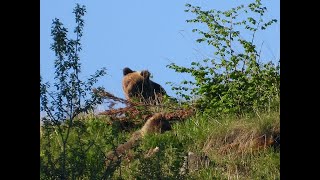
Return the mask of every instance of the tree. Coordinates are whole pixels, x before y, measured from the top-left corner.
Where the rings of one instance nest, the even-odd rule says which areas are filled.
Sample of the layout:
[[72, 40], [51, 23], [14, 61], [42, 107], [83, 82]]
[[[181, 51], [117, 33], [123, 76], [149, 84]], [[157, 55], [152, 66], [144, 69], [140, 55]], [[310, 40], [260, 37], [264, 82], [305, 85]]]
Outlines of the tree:
[[[43, 83], [40, 76], [40, 101], [41, 103], [40, 110], [46, 112], [46, 116], [43, 118], [45, 133], [49, 138], [50, 134], [54, 131], [57, 133], [61, 141], [61, 150], [57, 162], [53, 162], [52, 153], [50, 150], [51, 145], [49, 139], [45, 152], [48, 164], [47, 168], [51, 168], [51, 177], [65, 179], [70, 176], [70, 169], [68, 169], [67, 152], [73, 150], [70, 145], [68, 147], [68, 142], [70, 135], [71, 129], [81, 125], [79, 122], [75, 123], [75, 118], [81, 113], [85, 113], [94, 108], [98, 104], [102, 103], [102, 98], [95, 93], [92, 92], [92, 86], [96, 83], [98, 78], [103, 76], [107, 73], [105, 68], [98, 70], [95, 74], [90, 76], [86, 81], [82, 81], [79, 77], [81, 70], [81, 66], [79, 54], [82, 49], [80, 40], [83, 35], [84, 22], [83, 17], [86, 12], [86, 8], [77, 4], [73, 12], [75, 16], [76, 26], [74, 30], [76, 37], [75, 39], [69, 38], [67, 36], [68, 31], [59, 19], [55, 18], [52, 23], [51, 35], [54, 41], [51, 45], [51, 48], [55, 53], [56, 58], [54, 62], [55, 72], [55, 81], [54, 86], [57, 91], [49, 91], [50, 86], [49, 82]], [[96, 88], [102, 90], [102, 87]], [[42, 167], [45, 168], [44, 163]]]
[[[263, 18], [268, 9], [262, 5], [261, 0], [257, 0], [247, 6], [241, 5], [226, 11], [212, 10], [203, 10], [199, 7], [186, 4], [187, 9], [186, 12], [192, 12], [197, 17], [186, 22], [191, 23], [201, 23], [206, 25], [207, 30], [193, 29], [193, 32], [197, 32], [201, 37], [195, 41], [199, 43], [206, 43], [213, 48], [214, 58], [210, 59], [205, 59], [201, 62], [192, 62], [190, 67], [183, 67], [172, 63], [167, 66], [179, 73], [188, 73], [194, 77], [194, 81], [183, 81], [181, 86], [171, 88], [187, 100], [190, 100], [192, 95], [198, 97], [196, 104], [200, 111], [218, 115], [229, 113], [234, 113], [238, 115], [253, 111], [257, 113], [262, 110], [268, 110], [279, 107], [280, 85], [280, 63], [276, 66], [272, 62], [264, 63], [260, 62], [260, 54], [254, 41], [256, 33], [260, 30], [264, 30], [278, 20], [274, 19], [266, 22]], [[191, 85], [196, 88], [190, 89], [183, 85]], [[252, 34], [246, 38], [245, 34]], [[190, 92], [191, 96], [186, 93], [184, 92]]]

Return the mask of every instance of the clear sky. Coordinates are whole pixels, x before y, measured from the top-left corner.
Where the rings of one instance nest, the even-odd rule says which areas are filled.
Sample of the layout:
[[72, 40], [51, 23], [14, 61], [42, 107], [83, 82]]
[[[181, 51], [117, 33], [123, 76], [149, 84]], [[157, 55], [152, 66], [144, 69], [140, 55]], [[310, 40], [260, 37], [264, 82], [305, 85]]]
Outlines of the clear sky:
[[[133, 70], [140, 70], [147, 69], [152, 73], [154, 81], [162, 85], [171, 96], [175, 96], [169, 85], [164, 84], [168, 81], [178, 83], [190, 77], [185, 74], [176, 73], [165, 66], [173, 62], [178, 65], [189, 66], [192, 61], [199, 61], [211, 57], [212, 48], [195, 42], [197, 34], [190, 31], [197, 26], [195, 24], [187, 23], [186, 20], [195, 17], [190, 13], [184, 12], [186, 3], [199, 6], [206, 10], [210, 9], [225, 10], [241, 4], [247, 4], [254, 1], [242, 0], [213, 0], [209, 1], [189, 0], [129, 0], [87, 1], [65, 0], [40, 0], [40, 72], [44, 80], [52, 83], [54, 75], [54, 53], [50, 49], [50, 45], [53, 41], [50, 35], [52, 20], [58, 17], [68, 30], [72, 33], [75, 26], [75, 18], [72, 12], [76, 4], [85, 5], [87, 12], [84, 17], [85, 22], [84, 33], [82, 40], [83, 49], [80, 55], [82, 66], [82, 77], [87, 77], [102, 67], [107, 67], [107, 75], [101, 78], [97, 85], [105, 87], [110, 92], [119, 97], [124, 98], [121, 84], [122, 76], [122, 68], [129, 67]], [[280, 1], [274, 0], [263, 0], [262, 3], [268, 8], [267, 19], [276, 18], [278, 22], [265, 31], [257, 35], [257, 41], [263, 42], [262, 59], [277, 62], [280, 57]]]

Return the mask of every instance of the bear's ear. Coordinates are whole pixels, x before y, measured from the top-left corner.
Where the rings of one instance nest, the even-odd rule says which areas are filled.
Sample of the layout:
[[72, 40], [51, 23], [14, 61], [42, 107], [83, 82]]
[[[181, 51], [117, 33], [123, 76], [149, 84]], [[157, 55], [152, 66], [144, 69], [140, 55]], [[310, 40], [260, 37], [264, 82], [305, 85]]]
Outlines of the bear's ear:
[[131, 73], [135, 72], [130, 69], [131, 68], [126, 67], [123, 69], [123, 74], [124, 76], [130, 73]]
[[146, 70], [143, 71], [142, 72], [141, 70], [140, 75], [144, 77], [144, 79], [149, 79], [150, 75], [150, 72]]

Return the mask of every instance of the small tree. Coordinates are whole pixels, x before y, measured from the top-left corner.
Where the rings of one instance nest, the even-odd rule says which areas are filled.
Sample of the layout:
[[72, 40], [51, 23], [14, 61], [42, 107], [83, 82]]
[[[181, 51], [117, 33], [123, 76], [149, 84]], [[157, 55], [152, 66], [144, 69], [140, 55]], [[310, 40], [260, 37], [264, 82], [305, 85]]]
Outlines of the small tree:
[[[79, 134], [83, 133], [80, 126], [79, 122], [75, 123], [75, 118], [81, 113], [85, 113], [94, 108], [98, 104], [102, 103], [102, 98], [92, 92], [92, 86], [96, 83], [98, 78], [103, 76], [107, 73], [105, 67], [98, 71], [88, 79], [86, 81], [82, 81], [79, 76], [81, 71], [81, 66], [79, 54], [82, 49], [80, 41], [83, 34], [84, 20], [82, 18], [86, 12], [86, 8], [77, 4], [73, 12], [75, 14], [76, 26], [74, 30], [76, 37], [77, 38], [73, 39], [67, 37], [68, 30], [64, 27], [62, 22], [56, 18], [53, 20], [51, 32], [54, 41], [51, 45], [51, 48], [55, 53], [56, 58], [54, 62], [55, 72], [55, 81], [54, 86], [57, 91], [49, 91], [50, 86], [49, 82], [43, 83], [40, 76], [40, 101], [41, 103], [40, 110], [46, 112], [46, 116], [43, 118], [44, 126], [44, 137], [48, 138], [44, 153], [47, 160], [47, 165], [42, 164], [41, 166], [43, 170], [48, 172], [52, 178], [67, 179], [67, 177], [71, 177], [75, 174], [72, 169], [68, 168], [73, 159], [69, 159], [68, 163], [67, 150], [75, 152], [77, 150], [71, 148], [72, 146], [68, 145], [71, 129], [76, 127], [80, 127], [77, 131]], [[57, 162], [54, 162], [53, 158], [54, 154], [49, 150], [52, 145], [50, 141], [54, 132], [60, 137], [60, 144], [61, 150]], [[84, 152], [77, 151], [79, 156]], [[102, 87], [97, 88], [102, 90]]]
[[[254, 41], [256, 33], [260, 30], [264, 30], [269, 26], [278, 21], [274, 19], [266, 22], [263, 17], [268, 9], [262, 5], [260, 0], [257, 0], [253, 3], [251, 3], [247, 6], [241, 5], [226, 11], [212, 10], [204, 11], [199, 7], [186, 4], [187, 9], [186, 12], [191, 12], [195, 14], [196, 18], [186, 21], [190, 23], [201, 23], [206, 25], [207, 30], [193, 29], [193, 32], [197, 32], [201, 37], [195, 41], [199, 43], [206, 43], [214, 48], [214, 58], [210, 59], [205, 59], [201, 62], [192, 62], [190, 68], [179, 66], [173, 63], [167, 66], [177, 72], [190, 74], [194, 77], [195, 81], [183, 81], [181, 86], [171, 88], [177, 90], [177, 94], [188, 100], [193, 96], [200, 97], [197, 101], [197, 107], [203, 112], [210, 112], [210, 114], [220, 115], [227, 113], [241, 114], [254, 111], [257, 112], [261, 110], [269, 110], [273, 108], [279, 107], [280, 85], [280, 64], [274, 65], [271, 61], [267, 63], [259, 62], [260, 58], [260, 52], [258, 52]], [[183, 85], [190, 85], [195, 88], [191, 89]], [[191, 96], [186, 93], [184, 92], [190, 92]], [[248, 38], [245, 36], [251, 34]]]

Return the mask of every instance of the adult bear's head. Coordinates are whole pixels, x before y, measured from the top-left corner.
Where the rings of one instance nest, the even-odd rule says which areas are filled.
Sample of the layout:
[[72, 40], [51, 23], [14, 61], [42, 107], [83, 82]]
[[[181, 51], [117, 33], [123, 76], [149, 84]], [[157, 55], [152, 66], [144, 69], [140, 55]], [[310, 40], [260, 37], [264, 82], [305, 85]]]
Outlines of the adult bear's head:
[[136, 99], [140, 101], [140, 102], [156, 104], [162, 101], [162, 98], [166, 93], [162, 86], [150, 80], [150, 73], [148, 70], [138, 71], [134, 71], [127, 67], [123, 69], [123, 76], [122, 85], [125, 96], [127, 100], [132, 100]]

